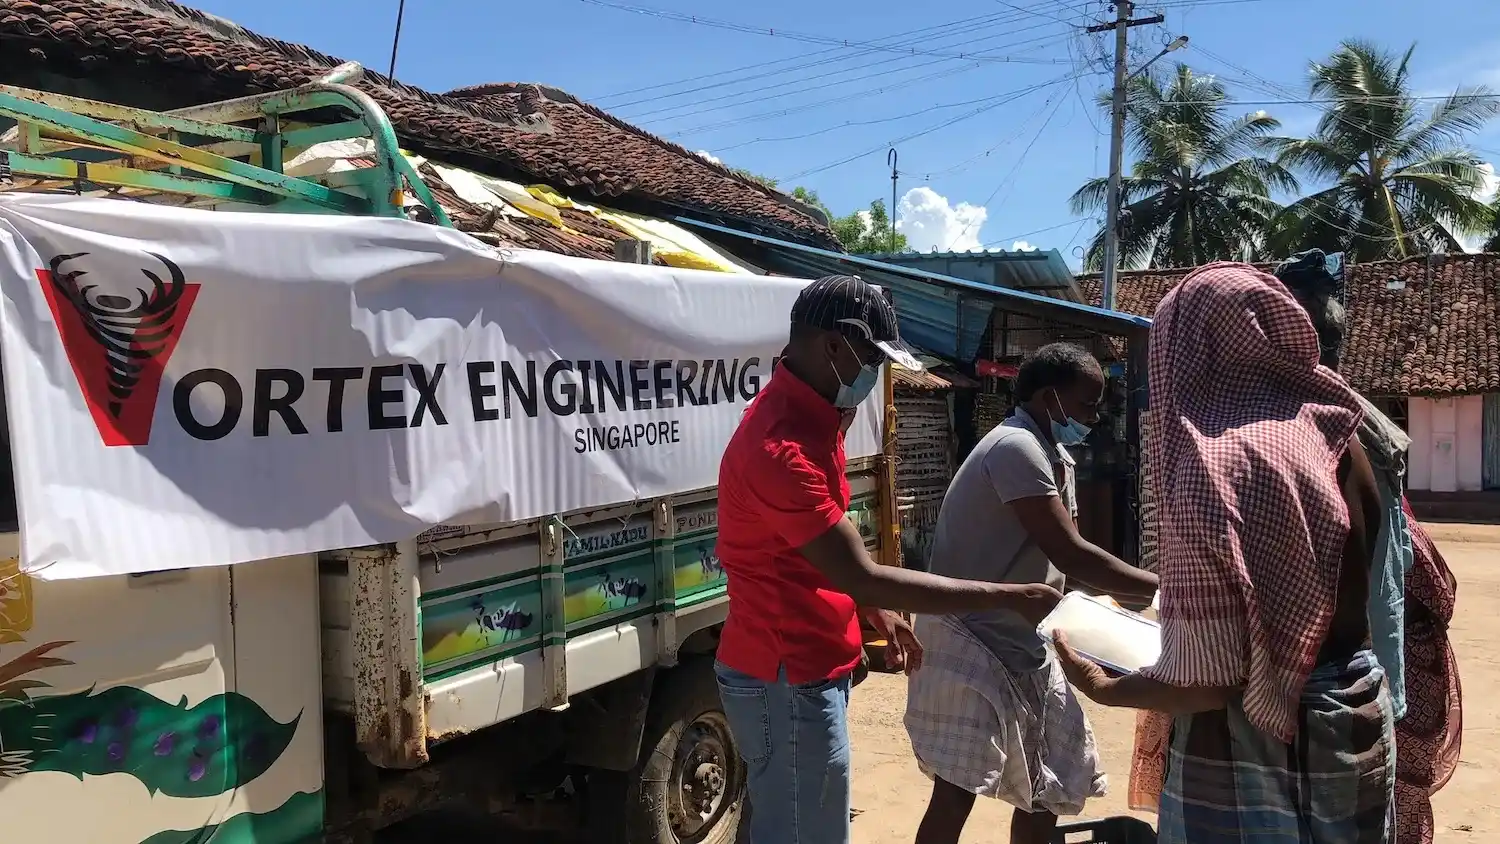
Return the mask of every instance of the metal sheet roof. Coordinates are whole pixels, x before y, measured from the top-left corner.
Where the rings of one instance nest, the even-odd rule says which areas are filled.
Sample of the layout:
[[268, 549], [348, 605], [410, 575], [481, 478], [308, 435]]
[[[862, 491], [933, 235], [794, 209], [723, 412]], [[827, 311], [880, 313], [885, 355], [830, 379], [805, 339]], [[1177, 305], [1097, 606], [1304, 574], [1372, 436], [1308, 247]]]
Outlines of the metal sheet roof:
[[886, 263], [933, 272], [939, 274], [1004, 288], [1022, 290], [1069, 301], [1085, 303], [1074, 275], [1061, 253], [1056, 250], [1036, 250], [1019, 251], [951, 252], [869, 254], [861, 256]]
[[869, 282], [890, 289], [894, 298], [903, 339], [915, 346], [959, 361], [973, 361], [978, 354], [992, 311], [997, 309], [1077, 326], [1110, 335], [1132, 335], [1145, 332], [1152, 322], [1147, 318], [1050, 297], [873, 259], [830, 251], [677, 216], [677, 223], [755, 242], [765, 250], [768, 269], [808, 278], [840, 273], [856, 273]]

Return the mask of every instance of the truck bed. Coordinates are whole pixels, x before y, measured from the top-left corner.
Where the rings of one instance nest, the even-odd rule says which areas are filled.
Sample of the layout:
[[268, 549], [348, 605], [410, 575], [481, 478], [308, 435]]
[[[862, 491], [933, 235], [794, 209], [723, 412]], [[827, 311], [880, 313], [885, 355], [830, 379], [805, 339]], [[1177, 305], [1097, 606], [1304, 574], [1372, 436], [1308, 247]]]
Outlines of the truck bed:
[[[694, 635], [711, 635], [727, 616], [726, 580], [714, 551], [717, 532], [715, 490], [709, 489], [650, 502], [516, 524], [436, 528], [419, 538], [417, 625], [428, 742], [437, 743], [540, 708], [565, 706], [569, 697], [653, 665], [674, 666], [680, 649]], [[351, 713], [355, 707], [357, 647], [353, 614], [359, 586], [351, 568], [375, 563], [357, 550], [324, 553], [319, 564], [324, 699], [330, 709]], [[873, 552], [878, 549], [876, 477], [872, 460], [850, 461], [851, 514]], [[546, 554], [549, 523], [560, 538], [556, 554]]]

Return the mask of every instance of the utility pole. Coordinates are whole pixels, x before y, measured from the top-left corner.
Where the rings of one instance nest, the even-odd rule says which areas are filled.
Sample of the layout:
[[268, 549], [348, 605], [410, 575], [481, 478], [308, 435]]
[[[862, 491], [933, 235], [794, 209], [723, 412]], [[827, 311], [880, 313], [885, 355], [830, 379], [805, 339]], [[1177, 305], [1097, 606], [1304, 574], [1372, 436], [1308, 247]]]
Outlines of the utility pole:
[[893, 147], [889, 149], [887, 158], [888, 164], [891, 168], [892, 192], [892, 200], [888, 215], [890, 224], [889, 241], [889, 252], [893, 254], [897, 251], [896, 246], [896, 212], [898, 173], [897, 167], [898, 154], [896, 149]]
[[395, 81], [395, 75], [397, 55], [401, 33], [402, 24], [404, 17], [404, 10], [405, 0], [399, 0], [393, 40], [391, 48], [390, 64], [388, 74], [388, 79], [393, 82]]
[[1115, 34], [1115, 55], [1112, 106], [1110, 163], [1103, 273], [1103, 308], [1114, 310], [1119, 243], [1120, 187], [1122, 177], [1125, 112], [1126, 108], [1128, 29], [1137, 26], [1163, 23], [1162, 14], [1131, 20], [1134, 4], [1129, 0], [1115, 0], [1116, 19], [1113, 23], [1091, 26], [1086, 29], [1091, 33], [1113, 30]]

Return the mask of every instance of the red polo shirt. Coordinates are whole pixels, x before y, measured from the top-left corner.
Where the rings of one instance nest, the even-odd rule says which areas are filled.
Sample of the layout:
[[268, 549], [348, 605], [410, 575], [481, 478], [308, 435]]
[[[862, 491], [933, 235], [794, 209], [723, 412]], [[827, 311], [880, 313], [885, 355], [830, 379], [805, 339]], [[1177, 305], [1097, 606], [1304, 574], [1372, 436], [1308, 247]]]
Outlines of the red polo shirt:
[[730, 608], [716, 657], [728, 667], [771, 683], [784, 665], [789, 683], [807, 683], [842, 677], [860, 663], [862, 640], [854, 599], [838, 590], [796, 550], [827, 531], [846, 513], [850, 498], [839, 410], [789, 371], [779, 365], [767, 385], [750, 404], [722, 457], [718, 491], [718, 556], [727, 575]]

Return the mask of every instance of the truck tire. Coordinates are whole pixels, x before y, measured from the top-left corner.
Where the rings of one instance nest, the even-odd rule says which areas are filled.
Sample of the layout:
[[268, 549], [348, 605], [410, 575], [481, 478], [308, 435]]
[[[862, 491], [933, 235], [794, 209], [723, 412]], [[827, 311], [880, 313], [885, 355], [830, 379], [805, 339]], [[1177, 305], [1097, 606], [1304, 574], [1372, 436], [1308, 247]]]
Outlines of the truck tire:
[[640, 758], [632, 771], [621, 773], [593, 771], [588, 782], [588, 822], [590, 842], [618, 842], [622, 844], [730, 844], [743, 839], [738, 834], [745, 808], [746, 769], [733, 742], [719, 699], [711, 657], [689, 660], [663, 676], [653, 695], [642, 738]]

